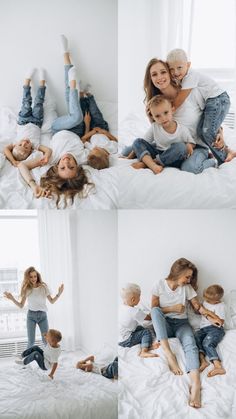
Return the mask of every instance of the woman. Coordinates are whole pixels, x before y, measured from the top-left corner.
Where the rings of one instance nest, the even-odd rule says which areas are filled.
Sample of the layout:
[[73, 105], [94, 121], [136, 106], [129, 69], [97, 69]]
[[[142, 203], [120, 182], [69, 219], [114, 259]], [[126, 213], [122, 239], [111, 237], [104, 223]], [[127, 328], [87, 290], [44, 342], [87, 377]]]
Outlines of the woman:
[[201, 408], [200, 387], [199, 358], [199, 354], [191, 326], [188, 321], [186, 310], [187, 303], [190, 302], [195, 311], [207, 317], [210, 322], [217, 325], [220, 320], [218, 316], [206, 309], [199, 303], [196, 292], [197, 286], [197, 278], [198, 272], [196, 266], [183, 257], [174, 262], [167, 278], [159, 281], [154, 287], [152, 293], [152, 306], [151, 315], [157, 339], [160, 342], [166, 356], [170, 370], [176, 375], [182, 375], [183, 373], [169, 345], [168, 338], [174, 337], [178, 337], [185, 353], [186, 365], [186, 369], [189, 374], [191, 382], [189, 403], [191, 407]]
[[9, 292], [4, 292], [4, 296], [13, 302], [18, 308], [23, 308], [27, 299], [28, 303], [27, 324], [28, 345], [27, 347], [29, 348], [33, 346], [35, 342], [35, 337], [36, 323], [39, 326], [43, 341], [46, 346], [46, 341], [44, 335], [49, 330], [48, 323], [47, 315], [46, 298], [52, 305], [56, 302], [62, 293], [65, 285], [61, 284], [55, 297], [51, 297], [47, 284], [43, 282], [40, 273], [36, 271], [35, 267], [29, 267], [24, 274], [24, 279], [21, 288], [20, 301], [16, 300], [13, 295]]

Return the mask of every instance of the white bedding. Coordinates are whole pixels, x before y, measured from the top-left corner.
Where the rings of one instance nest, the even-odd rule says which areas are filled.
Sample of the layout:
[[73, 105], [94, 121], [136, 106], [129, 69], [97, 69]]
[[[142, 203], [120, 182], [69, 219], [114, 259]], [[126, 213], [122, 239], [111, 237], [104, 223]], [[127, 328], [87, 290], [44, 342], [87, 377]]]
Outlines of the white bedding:
[[[139, 349], [139, 345], [129, 348], [119, 348], [119, 384], [120, 388], [119, 399], [119, 419], [183, 419], [187, 418], [208, 419], [235, 419], [236, 415], [236, 330], [229, 330], [218, 347], [223, 360], [223, 364], [226, 370], [226, 375], [208, 378], [207, 373], [211, 367], [209, 367], [201, 374], [202, 396], [202, 408], [198, 409], [191, 408], [188, 404], [189, 392], [189, 378], [186, 373], [182, 376], [176, 376], [169, 371], [162, 349], [160, 348], [154, 352], [160, 355], [160, 358], [141, 359], [137, 354]], [[174, 338], [169, 339], [172, 350], [177, 354], [177, 358], [181, 367], [184, 368], [184, 354], [178, 339]]]
[[[55, 208], [55, 200], [42, 198], [35, 199], [30, 189], [20, 175], [18, 170], [14, 167], [0, 154], [0, 208], [10, 209], [49, 208]], [[110, 157], [111, 168], [99, 171], [85, 165], [90, 179], [95, 185], [95, 188], [91, 191], [87, 197], [81, 199], [77, 196], [74, 202], [69, 208], [97, 209], [113, 209], [118, 207], [118, 171], [117, 158], [115, 155]], [[7, 108], [0, 108], [0, 153], [3, 152], [4, 146], [8, 144], [14, 140], [16, 129], [16, 112]], [[45, 122], [42, 128], [41, 143], [50, 147], [50, 141], [51, 137], [50, 128], [52, 120], [56, 117], [51, 105], [50, 104], [49, 110], [46, 104], [45, 115], [46, 115]], [[102, 111], [109, 122], [111, 131], [116, 135], [115, 125], [117, 112], [116, 106], [111, 104], [99, 103]], [[33, 169], [33, 173], [37, 181], [40, 177], [45, 171], [45, 167]]]
[[[134, 161], [130, 160], [120, 159], [119, 163], [121, 169], [119, 184], [120, 193], [119, 200], [119, 207], [124, 209], [133, 208], [165, 209], [172, 208], [176, 209], [181, 208], [204, 208], [208, 209], [225, 208], [236, 208], [236, 158], [230, 162], [223, 164], [218, 169], [212, 168], [206, 170], [200, 174], [196, 175], [173, 168], [166, 168], [160, 175], [155, 175], [148, 169], [135, 170], [130, 166]], [[144, 114], [138, 113], [131, 113], [126, 118], [119, 126], [119, 143], [120, 151], [126, 145], [130, 145], [135, 138], [141, 137], [146, 131], [150, 124]], [[236, 150], [236, 142], [233, 130], [225, 128], [225, 141], [232, 149]]]
[[59, 367], [55, 374], [54, 380], [50, 380], [47, 376], [47, 372], [40, 370], [34, 362], [25, 369], [18, 365], [14, 364], [13, 360], [4, 365], [1, 360], [0, 379], [0, 419], [90, 419], [94, 418], [99, 419], [117, 419], [117, 397], [118, 387], [117, 383], [93, 373], [86, 373], [75, 368], [74, 366], [79, 357], [74, 354], [70, 354], [61, 356]]

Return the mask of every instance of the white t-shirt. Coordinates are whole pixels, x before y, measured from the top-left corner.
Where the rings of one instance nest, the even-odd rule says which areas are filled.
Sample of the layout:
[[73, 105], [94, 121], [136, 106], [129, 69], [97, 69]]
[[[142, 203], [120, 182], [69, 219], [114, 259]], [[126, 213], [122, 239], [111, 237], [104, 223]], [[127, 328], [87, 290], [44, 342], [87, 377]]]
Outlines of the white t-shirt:
[[97, 363], [98, 362], [93, 362], [92, 365], [92, 372], [98, 374], [102, 374], [103, 367], [104, 369], [106, 366], [105, 364]]
[[84, 144], [85, 148], [89, 149], [87, 150], [91, 150], [95, 147], [97, 147], [104, 148], [110, 154], [116, 154], [118, 151], [118, 142], [109, 140], [109, 139], [105, 134], [101, 134], [97, 133], [92, 136], [91, 137], [89, 142], [86, 141]]
[[[205, 301], [204, 300], [203, 305], [204, 307], [209, 310], [213, 312], [222, 319], [224, 320], [225, 318], [225, 306], [223, 302], [217, 303], [219, 304], [211, 304]], [[201, 316], [200, 328], [201, 328], [212, 325], [212, 323], [203, 316]]]
[[224, 92], [225, 90], [222, 89], [214, 80], [207, 76], [203, 74], [202, 74], [195, 70], [189, 69], [186, 75], [183, 79], [181, 85], [183, 90], [184, 89], [192, 89], [197, 88], [200, 92], [205, 101], [210, 98], [213, 98], [218, 96]]
[[31, 142], [33, 146], [34, 149], [38, 149], [38, 148], [40, 144], [41, 129], [36, 125], [32, 123], [28, 123], [24, 125], [21, 125], [17, 124], [17, 131], [16, 140], [19, 141], [25, 138], [28, 138]]
[[186, 307], [187, 301], [192, 299], [198, 295], [194, 290], [191, 285], [188, 284], [183, 286], [178, 286], [175, 290], [171, 290], [166, 280], [162, 279], [157, 283], [154, 286], [152, 290], [152, 294], [159, 297], [159, 302], [160, 308], [169, 307], [177, 304], [181, 304], [185, 306], [185, 311], [182, 313], [178, 313], [174, 312], [165, 314], [165, 316], [172, 318], [184, 319], [187, 318], [187, 314]]
[[84, 145], [79, 136], [71, 131], [66, 130], [62, 130], [55, 134], [54, 134], [50, 143], [50, 147], [52, 148], [52, 155], [50, 161], [50, 165], [57, 164], [62, 156], [68, 153], [72, 155], [75, 159], [78, 165], [86, 164], [88, 155], [90, 150], [85, 149]]
[[175, 133], [170, 133], [166, 132], [162, 126], [154, 122], [144, 136], [144, 140], [150, 143], [154, 143], [159, 150], [166, 150], [174, 143], [195, 143], [195, 142], [188, 128], [177, 122], [177, 125]]
[[147, 315], [144, 311], [139, 308], [130, 306], [124, 304], [120, 307], [119, 314], [119, 342], [121, 342], [127, 340], [130, 336], [132, 332], [136, 329], [138, 325], [142, 323]]
[[58, 359], [61, 353], [61, 348], [60, 346], [56, 348], [50, 346], [48, 342], [44, 350], [43, 348], [44, 356], [44, 363], [46, 368], [49, 369], [51, 368], [53, 363], [57, 363], [58, 361]]
[[36, 288], [33, 288], [27, 293], [28, 309], [34, 311], [47, 311], [46, 301], [46, 297], [50, 294], [49, 290], [47, 286], [40, 286]]

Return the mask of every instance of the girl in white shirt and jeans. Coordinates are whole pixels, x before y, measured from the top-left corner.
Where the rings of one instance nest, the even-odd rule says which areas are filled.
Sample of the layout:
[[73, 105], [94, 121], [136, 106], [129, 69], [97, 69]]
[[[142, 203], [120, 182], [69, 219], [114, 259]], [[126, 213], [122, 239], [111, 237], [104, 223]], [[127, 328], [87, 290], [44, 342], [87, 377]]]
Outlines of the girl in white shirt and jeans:
[[7, 292], [4, 293], [5, 297], [9, 299], [20, 308], [23, 308], [27, 298], [28, 302], [27, 325], [28, 344], [27, 347], [29, 348], [33, 346], [35, 342], [35, 337], [36, 323], [39, 326], [42, 337], [44, 344], [46, 344], [46, 341], [43, 335], [48, 332], [49, 327], [48, 324], [47, 314], [46, 297], [52, 304], [57, 301], [64, 289], [64, 285], [61, 284], [55, 297], [51, 297], [47, 284], [43, 282], [40, 273], [36, 271], [35, 267], [29, 267], [24, 274], [24, 278], [21, 289], [20, 299], [18, 302], [11, 293]]

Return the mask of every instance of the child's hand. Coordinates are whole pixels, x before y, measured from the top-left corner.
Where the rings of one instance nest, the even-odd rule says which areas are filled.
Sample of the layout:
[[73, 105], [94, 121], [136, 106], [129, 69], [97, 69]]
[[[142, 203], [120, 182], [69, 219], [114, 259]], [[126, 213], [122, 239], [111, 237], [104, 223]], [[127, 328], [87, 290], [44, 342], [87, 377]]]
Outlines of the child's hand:
[[41, 167], [42, 166], [43, 166], [48, 164], [50, 156], [46, 154], [45, 154], [43, 158], [42, 159], [41, 158], [39, 162]]
[[186, 144], [187, 154], [188, 152], [187, 158], [191, 156], [193, 154], [194, 146], [192, 143], [188, 143]]
[[89, 111], [85, 112], [84, 118], [84, 122], [86, 126], [90, 126], [91, 120], [91, 116], [89, 112], [87, 112]]
[[41, 197], [51, 198], [52, 197], [51, 192], [51, 191], [40, 186], [35, 184], [35, 185], [32, 186], [33, 193], [34, 195], [37, 199]]
[[174, 310], [172, 311], [179, 313], [184, 313], [185, 309], [185, 306], [181, 304], [177, 304], [173, 306]]
[[225, 145], [223, 133], [223, 129], [221, 127], [218, 132], [215, 140], [213, 144], [213, 148], [214, 147], [217, 149], [222, 149]]

